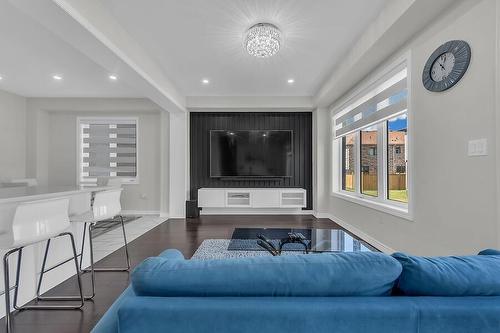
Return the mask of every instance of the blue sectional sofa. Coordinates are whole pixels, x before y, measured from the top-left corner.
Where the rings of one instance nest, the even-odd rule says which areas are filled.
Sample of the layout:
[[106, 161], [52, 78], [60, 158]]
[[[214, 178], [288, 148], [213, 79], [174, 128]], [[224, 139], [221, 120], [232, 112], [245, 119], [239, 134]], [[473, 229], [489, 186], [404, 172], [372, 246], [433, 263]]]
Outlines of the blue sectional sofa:
[[398, 253], [391, 256], [379, 253], [357, 253], [323, 254], [199, 261], [185, 260], [178, 250], [167, 250], [158, 257], [148, 258], [135, 269], [131, 277], [132, 283], [116, 301], [94, 328], [93, 333], [167, 332], [171, 333], [212, 332], [224, 333], [229, 332], [247, 333], [264, 332], [350, 332], [417, 332], [421, 333], [500, 332], [500, 251], [486, 250], [477, 256], [425, 258]]

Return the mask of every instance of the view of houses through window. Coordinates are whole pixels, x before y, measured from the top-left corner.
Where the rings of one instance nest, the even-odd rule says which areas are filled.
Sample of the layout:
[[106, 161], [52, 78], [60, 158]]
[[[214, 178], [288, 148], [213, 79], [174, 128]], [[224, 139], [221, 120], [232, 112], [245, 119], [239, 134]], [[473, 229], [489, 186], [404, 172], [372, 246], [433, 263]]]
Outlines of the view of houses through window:
[[[355, 163], [359, 160], [360, 182], [360, 193], [375, 197], [379, 196], [378, 181], [378, 167], [379, 163], [378, 158], [378, 137], [380, 130], [380, 125], [373, 125], [360, 131], [349, 134], [342, 137], [342, 163], [343, 167], [342, 176], [342, 189], [351, 192], [355, 192], [357, 179], [356, 174], [357, 168]], [[406, 171], [407, 167], [407, 114], [405, 113], [386, 121], [387, 135], [387, 157], [385, 158], [387, 165], [387, 199], [407, 203], [408, 199], [407, 175]], [[359, 136], [360, 146], [359, 159], [357, 158], [356, 140]]]
[[380, 79], [353, 97], [346, 103], [333, 116], [334, 135], [333, 139], [338, 146], [334, 148], [340, 163], [341, 168], [334, 167], [332, 171], [339, 172], [339, 178], [334, 178], [333, 191], [342, 194], [361, 200], [373, 207], [372, 203], [381, 203], [386, 208], [395, 208], [400, 211], [408, 209], [408, 170], [407, 166], [408, 154], [408, 91], [407, 87], [408, 73], [405, 61], [380, 74]]
[[347, 191], [354, 192], [356, 188], [355, 189], [355, 184], [356, 180], [355, 173], [356, 154], [355, 147], [356, 134], [352, 133], [342, 137], [342, 157], [343, 161], [342, 184], [342, 189]]
[[388, 199], [403, 202], [408, 202], [406, 165], [407, 163], [407, 114], [405, 113], [387, 121], [387, 163]]
[[377, 155], [378, 135], [377, 124], [368, 128], [361, 130], [360, 134], [361, 147], [360, 151], [361, 159], [361, 193], [374, 197], [378, 196], [378, 160]]

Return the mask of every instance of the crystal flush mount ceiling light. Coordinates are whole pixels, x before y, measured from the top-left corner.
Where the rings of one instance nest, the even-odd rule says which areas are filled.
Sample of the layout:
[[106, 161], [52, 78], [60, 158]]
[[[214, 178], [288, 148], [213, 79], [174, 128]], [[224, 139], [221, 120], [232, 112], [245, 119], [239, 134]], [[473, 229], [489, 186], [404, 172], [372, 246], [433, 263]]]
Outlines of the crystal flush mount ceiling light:
[[279, 29], [275, 25], [268, 23], [258, 23], [250, 28], [247, 32], [245, 43], [245, 47], [248, 53], [253, 56], [261, 58], [265, 58], [270, 57], [276, 54], [280, 49], [282, 39], [282, 35]]

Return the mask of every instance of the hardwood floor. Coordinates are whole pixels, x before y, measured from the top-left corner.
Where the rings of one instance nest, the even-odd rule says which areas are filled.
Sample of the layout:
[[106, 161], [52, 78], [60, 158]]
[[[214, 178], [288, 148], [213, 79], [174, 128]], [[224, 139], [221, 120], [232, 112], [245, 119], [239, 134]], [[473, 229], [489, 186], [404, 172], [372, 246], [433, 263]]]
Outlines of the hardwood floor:
[[[312, 216], [272, 216], [268, 215], [258, 216], [239, 216], [227, 215], [225, 216], [205, 216], [195, 219], [170, 219], [131, 242], [129, 248], [133, 268], [147, 257], [154, 256], [168, 248], [175, 248], [180, 250], [189, 259], [204, 239], [229, 239], [235, 227], [309, 227], [342, 228], [335, 223], [328, 219], [318, 219]], [[129, 272], [98, 272], [96, 276], [96, 295], [93, 301], [88, 301], [81, 310], [51, 310], [25, 311], [14, 313], [13, 318], [14, 333], [28, 332], [44, 333], [89, 332], [114, 301], [129, 284]], [[76, 294], [76, 279], [73, 277], [52, 289], [46, 294]], [[123, 248], [100, 260], [97, 265], [121, 265], [123, 261]], [[84, 279], [85, 290], [89, 290], [89, 274], [84, 274]], [[0, 322], [0, 332], [5, 332], [5, 323], [3, 318]]]

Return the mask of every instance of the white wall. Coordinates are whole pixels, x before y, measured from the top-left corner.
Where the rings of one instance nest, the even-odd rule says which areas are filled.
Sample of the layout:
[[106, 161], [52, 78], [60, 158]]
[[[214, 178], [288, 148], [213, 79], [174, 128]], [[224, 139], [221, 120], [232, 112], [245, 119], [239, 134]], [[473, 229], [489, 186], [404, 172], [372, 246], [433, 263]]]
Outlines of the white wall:
[[[411, 111], [413, 115], [413, 187], [414, 220], [409, 221], [338, 198], [330, 195], [331, 146], [329, 140], [330, 113], [325, 109], [318, 109], [317, 124], [324, 127], [317, 130], [319, 155], [325, 156], [324, 161], [318, 160], [318, 177], [323, 185], [328, 184], [326, 188], [319, 187], [318, 211], [348, 224], [396, 250], [425, 255], [470, 254], [484, 248], [500, 246], [497, 210], [498, 201], [496, 183], [497, 172], [496, 157], [497, 153], [496, 138], [496, 70], [496, 1], [484, 0], [475, 2], [467, 1], [452, 9], [436, 23], [428, 28], [395, 54], [395, 58], [410, 50], [411, 56]], [[468, 41], [472, 49], [472, 60], [467, 73], [455, 87], [443, 93], [431, 93], [424, 88], [421, 82], [422, 69], [429, 55], [441, 44], [452, 39], [462, 39]], [[489, 156], [471, 158], [467, 156], [467, 141], [476, 138], [488, 138]]]
[[0, 90], [0, 179], [9, 178], [20, 178], [25, 177], [26, 171], [26, 98]]
[[169, 141], [170, 139], [169, 156], [170, 161], [169, 168], [169, 188], [170, 192], [169, 197], [169, 217], [174, 218], [180, 218], [185, 217], [185, 201], [188, 197], [189, 182], [188, 179], [189, 166], [188, 153], [188, 138], [189, 134], [188, 125], [188, 117], [187, 113], [171, 113], [169, 118], [170, 132]]
[[[33, 134], [29, 137], [29, 146], [34, 147], [28, 150], [29, 162], [36, 166], [29, 175], [41, 179], [43, 183], [54, 185], [65, 185], [76, 184], [77, 180], [77, 117], [81, 116], [90, 117], [124, 117], [138, 117], [139, 121], [138, 152], [138, 166], [139, 184], [125, 184], [122, 199], [122, 206], [125, 211], [132, 211], [158, 213], [161, 207], [160, 200], [169, 200], [162, 197], [161, 191], [162, 147], [162, 116], [157, 106], [147, 100], [135, 99], [51, 98], [28, 99], [28, 122], [34, 130]], [[168, 116], [166, 123], [168, 125]]]

